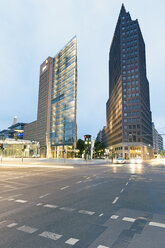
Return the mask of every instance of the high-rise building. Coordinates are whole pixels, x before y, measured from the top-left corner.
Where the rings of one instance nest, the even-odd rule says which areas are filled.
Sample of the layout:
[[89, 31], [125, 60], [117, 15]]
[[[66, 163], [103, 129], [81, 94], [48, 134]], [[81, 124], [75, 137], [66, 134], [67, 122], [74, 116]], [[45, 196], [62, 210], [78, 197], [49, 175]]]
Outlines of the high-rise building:
[[32, 122], [25, 126], [25, 130], [24, 137], [26, 139], [38, 141], [40, 142], [42, 156], [59, 157], [63, 157], [66, 152], [69, 157], [69, 153], [73, 153], [76, 147], [77, 135], [77, 121], [76, 123], [77, 115], [77, 40], [75, 36], [55, 57], [49, 57], [41, 64], [40, 69], [39, 89], [38, 106], [37, 121]]
[[158, 132], [155, 127], [155, 125], [153, 121], [152, 123], [152, 127], [153, 143], [153, 149], [155, 154], [157, 154], [161, 152], [162, 150], [163, 152], [163, 139], [162, 137]]
[[159, 153], [163, 151], [164, 150], [163, 145], [163, 138], [159, 133], [158, 135], [158, 141]]
[[146, 68], [145, 45], [139, 25], [138, 20], [132, 20], [128, 11], [127, 13], [123, 4], [122, 6], [113, 38], [110, 49], [109, 58], [109, 98], [106, 105], [106, 118], [105, 141], [106, 146], [109, 148], [113, 156], [118, 157], [125, 157], [126, 159], [130, 158], [139, 157], [146, 159], [152, 156], [152, 127], [150, 106], [149, 85], [146, 74]]
[[157, 130], [156, 130], [154, 122], [152, 122], [152, 129], [153, 143], [153, 149], [154, 153], [159, 153], [159, 148], [158, 139], [158, 135], [159, 135]]

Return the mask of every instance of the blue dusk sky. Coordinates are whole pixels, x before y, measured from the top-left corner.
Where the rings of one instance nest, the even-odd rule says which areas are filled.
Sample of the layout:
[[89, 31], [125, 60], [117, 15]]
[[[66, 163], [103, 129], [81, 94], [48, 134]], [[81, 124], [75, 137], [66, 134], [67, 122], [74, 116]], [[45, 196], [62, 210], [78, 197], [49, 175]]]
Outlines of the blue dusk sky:
[[122, 1], [118, 0], [20, 0], [6, 0], [1, 2], [0, 9], [0, 22], [1, 28], [0, 51], [1, 56], [0, 63], [0, 96], [1, 101], [0, 130], [4, 129], [12, 124], [14, 116], [18, 116], [18, 122], [30, 122], [36, 119], [38, 98], [39, 76], [39, 68], [41, 63], [49, 56], [53, 56], [75, 35], [77, 36], [78, 46], [78, 101], [77, 112], [78, 138], [82, 138], [84, 134], [88, 133], [96, 137], [98, 131], [103, 128], [106, 122], [106, 102], [108, 99], [109, 84], [108, 79], [108, 63], [110, 46], [121, 7], [123, 1], [126, 8], [126, 10], [130, 12], [132, 19], [138, 19], [146, 46], [147, 75], [150, 85], [150, 95], [152, 118], [155, 123], [156, 127], [160, 133], [165, 133], [165, 116], [164, 112], [165, 100], [165, 81], [164, 77], [165, 63], [165, 51], [164, 47], [165, 41], [165, 17], [164, 13], [165, 5], [165, 1], [161, 0], [154, 1], [130, 0]]

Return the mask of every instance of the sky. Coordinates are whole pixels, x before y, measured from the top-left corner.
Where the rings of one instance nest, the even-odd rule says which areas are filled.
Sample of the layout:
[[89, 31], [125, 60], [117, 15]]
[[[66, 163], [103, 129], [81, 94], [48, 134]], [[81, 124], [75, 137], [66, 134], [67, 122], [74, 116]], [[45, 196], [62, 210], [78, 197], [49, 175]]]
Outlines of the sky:
[[106, 103], [108, 99], [109, 84], [108, 81], [108, 63], [110, 46], [121, 7], [122, 3], [124, 3], [126, 10], [130, 12], [132, 19], [138, 19], [146, 46], [147, 75], [150, 86], [150, 95], [152, 118], [159, 133], [165, 134], [165, 115], [164, 111], [165, 101], [165, 79], [164, 75], [165, 65], [165, 51], [164, 47], [165, 41], [165, 17], [164, 13], [165, 5], [165, 0], [150, 1], [146, 0], [84, 0], [6, 0], [1, 2], [0, 9], [0, 23], [1, 27], [0, 50], [0, 98], [1, 102], [0, 115], [0, 130], [5, 129], [12, 124], [14, 116], [17, 116], [19, 122], [30, 122], [36, 120], [37, 112], [39, 80], [39, 72], [40, 64], [49, 56], [53, 56], [75, 35], [77, 36], [78, 48], [78, 83], [77, 114], [78, 138], [82, 138], [84, 134], [89, 133], [95, 137], [100, 129], [102, 129], [106, 122]]

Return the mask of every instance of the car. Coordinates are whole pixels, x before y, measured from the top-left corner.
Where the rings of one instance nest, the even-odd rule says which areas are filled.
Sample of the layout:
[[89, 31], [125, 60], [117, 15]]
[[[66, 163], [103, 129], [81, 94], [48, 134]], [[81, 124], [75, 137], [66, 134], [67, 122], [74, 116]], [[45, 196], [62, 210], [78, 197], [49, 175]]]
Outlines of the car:
[[130, 160], [130, 163], [137, 164], [141, 164], [142, 163], [142, 159], [139, 157], [135, 158], [134, 158]]
[[38, 154], [34, 154], [33, 153], [32, 158], [40, 158], [40, 155]]
[[117, 158], [113, 160], [113, 163], [120, 164], [124, 164], [126, 162], [125, 158], [119, 157], [121, 158]]

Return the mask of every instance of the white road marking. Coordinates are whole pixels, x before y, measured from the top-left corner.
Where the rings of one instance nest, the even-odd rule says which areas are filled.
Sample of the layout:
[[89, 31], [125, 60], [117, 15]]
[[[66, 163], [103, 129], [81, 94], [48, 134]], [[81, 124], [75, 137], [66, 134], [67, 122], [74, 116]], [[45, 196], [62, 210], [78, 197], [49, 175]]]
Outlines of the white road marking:
[[51, 194], [49, 193], [46, 194], [41, 196], [38, 198], [43, 198]]
[[71, 186], [66, 186], [62, 188], [59, 189], [62, 190], [63, 190], [70, 187]]
[[26, 203], [28, 201], [19, 199], [17, 200], [15, 200], [15, 202], [20, 203]]
[[71, 245], [74, 245], [80, 240], [78, 239], [71, 238], [69, 239], [64, 243]]
[[57, 208], [59, 206], [55, 205], [47, 204], [45, 205], [44, 206], [44, 207], [51, 208]]
[[95, 212], [83, 210], [79, 210], [78, 212], [82, 214], [94, 215], [95, 213]]
[[119, 192], [121, 193], [125, 190], [123, 189]]
[[99, 217], [103, 216], [103, 213], [99, 215]]
[[131, 222], [135, 222], [136, 219], [135, 218], [125, 217], [121, 220]]
[[12, 197], [22, 196], [24, 194], [16, 194], [18, 195], [13, 195], [7, 198], [14, 198]]
[[114, 204], [118, 201], [119, 197], [116, 197], [112, 203], [113, 204]]
[[0, 196], [0, 199], [4, 198]]
[[6, 222], [6, 220], [2, 221], [1, 220], [0, 225]]
[[118, 219], [119, 216], [115, 215], [113, 215], [112, 214], [111, 219]]
[[29, 233], [31, 234], [37, 231], [38, 229], [28, 226], [24, 226], [26, 225], [22, 226], [16, 229], [27, 233]]
[[88, 177], [85, 179], [90, 179], [92, 177]]
[[70, 211], [70, 212], [75, 210], [75, 209], [67, 207], [61, 207], [60, 210], [69, 211]]
[[109, 247], [101, 245], [100, 245], [96, 248], [109, 248]]
[[14, 201], [16, 199], [12, 198], [9, 198], [8, 201]]
[[128, 181], [126, 184], [127, 187], [128, 183]]
[[82, 182], [83, 181], [77, 181], [76, 184], [78, 184]]
[[14, 227], [18, 225], [18, 223], [12, 223], [7, 226], [10, 228]]
[[151, 226], [155, 226], [158, 227], [165, 228], [165, 224], [156, 222], [149, 222], [150, 227]]
[[40, 234], [39, 235], [39, 236], [54, 240], [57, 240], [63, 236], [55, 233], [44, 231], [46, 232], [44, 232]]
[[40, 203], [36, 204], [36, 206], [40, 206], [44, 204], [43, 203]]

